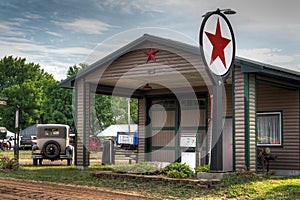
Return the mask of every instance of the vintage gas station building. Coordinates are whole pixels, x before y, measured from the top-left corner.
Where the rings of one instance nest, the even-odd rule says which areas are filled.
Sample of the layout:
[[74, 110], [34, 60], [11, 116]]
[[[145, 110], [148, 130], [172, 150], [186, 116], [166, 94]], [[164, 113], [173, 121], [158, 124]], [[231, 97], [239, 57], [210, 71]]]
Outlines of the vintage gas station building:
[[[138, 98], [139, 120], [138, 127], [139, 141], [138, 145], [139, 161], [152, 161], [171, 162], [180, 161], [183, 151], [196, 151], [195, 161], [196, 165], [203, 165], [209, 162], [210, 137], [209, 138], [211, 115], [211, 85], [204, 66], [198, 47], [146, 34], [91, 65], [76, 75], [61, 82], [59, 87], [75, 89], [75, 110], [77, 127], [76, 164], [77, 168], [84, 169], [89, 166], [89, 123], [91, 99], [92, 94], [100, 94]], [[242, 58], [236, 57], [231, 72], [224, 85], [224, 104], [223, 155], [223, 165], [224, 171], [232, 171], [244, 169], [256, 171], [258, 167], [257, 160], [257, 149], [268, 147], [277, 158], [270, 166], [270, 170], [276, 170], [282, 174], [300, 174], [300, 73], [286, 69]], [[188, 149], [183, 143], [191, 143], [190, 138], [196, 138], [196, 145]]]

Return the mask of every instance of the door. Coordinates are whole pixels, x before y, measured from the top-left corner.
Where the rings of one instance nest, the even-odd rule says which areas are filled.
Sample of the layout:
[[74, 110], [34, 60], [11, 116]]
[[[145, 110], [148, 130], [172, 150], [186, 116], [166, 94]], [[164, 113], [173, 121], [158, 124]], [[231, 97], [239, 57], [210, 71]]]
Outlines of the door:
[[151, 106], [149, 112], [150, 122], [149, 126], [150, 130], [149, 139], [148, 137], [150, 147], [149, 152], [149, 159], [153, 161], [166, 162], [174, 162], [178, 156], [176, 150], [176, 145], [178, 145], [177, 132], [177, 103], [175, 99], [161, 99], [157, 100], [151, 100]]
[[186, 98], [178, 100], [176, 98], [154, 99], [148, 99], [148, 111], [149, 115], [148, 124], [148, 137], [146, 140], [146, 152], [147, 154], [146, 159], [150, 161], [169, 162], [180, 162], [182, 152], [190, 151], [192, 149], [182, 148], [180, 142], [181, 136], [196, 135], [197, 141], [197, 147], [194, 148], [194, 152], [197, 151], [195, 160], [197, 166], [207, 164], [208, 160], [207, 157], [208, 149], [207, 144], [209, 139], [206, 137], [207, 127], [207, 106], [206, 104], [207, 100], [206, 95], [193, 100]]

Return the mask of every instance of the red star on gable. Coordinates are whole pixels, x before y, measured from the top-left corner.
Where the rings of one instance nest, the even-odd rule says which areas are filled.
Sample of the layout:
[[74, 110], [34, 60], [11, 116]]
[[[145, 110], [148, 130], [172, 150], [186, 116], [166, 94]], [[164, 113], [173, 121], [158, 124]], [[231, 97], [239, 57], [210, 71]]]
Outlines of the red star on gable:
[[229, 44], [231, 40], [223, 37], [222, 36], [220, 25], [219, 18], [218, 18], [215, 35], [208, 32], [205, 32], [205, 33], [213, 46], [213, 49], [211, 57], [210, 65], [214, 62], [217, 57], [219, 57], [221, 60], [225, 68], [227, 68], [225, 59], [224, 52], [225, 47]]
[[160, 51], [158, 50], [154, 50], [152, 47], [148, 52], [143, 52], [147, 55], [147, 59], [146, 62], [147, 64], [150, 60], [154, 60], [152, 61], [156, 62], [156, 57], [155, 56], [157, 55], [154, 55]]

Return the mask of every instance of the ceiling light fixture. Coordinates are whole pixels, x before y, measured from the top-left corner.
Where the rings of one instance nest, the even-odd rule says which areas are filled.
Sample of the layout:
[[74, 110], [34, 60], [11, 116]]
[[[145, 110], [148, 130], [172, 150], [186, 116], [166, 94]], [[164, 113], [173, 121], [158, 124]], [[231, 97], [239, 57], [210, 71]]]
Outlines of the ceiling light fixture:
[[148, 82], [147, 84], [143, 86], [143, 90], [147, 90], [146, 91], [153, 89], [152, 88], [149, 84]]

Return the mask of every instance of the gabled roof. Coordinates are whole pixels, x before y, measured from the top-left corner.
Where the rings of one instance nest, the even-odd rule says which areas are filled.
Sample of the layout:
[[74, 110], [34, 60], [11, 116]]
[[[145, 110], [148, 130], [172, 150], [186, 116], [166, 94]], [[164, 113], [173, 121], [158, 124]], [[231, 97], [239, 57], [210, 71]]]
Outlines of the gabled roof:
[[[145, 33], [143, 36], [135, 40], [124, 46], [112, 53], [92, 64], [75, 75], [70, 77], [63, 81], [59, 83], [59, 87], [68, 88], [72, 88], [76, 79], [84, 76], [92, 72], [98, 68], [103, 66], [107, 63], [111, 62], [121, 56], [128, 52], [129, 52], [137, 46], [142, 44], [146, 42], [150, 42], [155, 43], [177, 49], [194, 54], [201, 56], [199, 47], [184, 43], [151, 35]], [[269, 74], [275, 76], [286, 78], [298, 81], [300, 81], [300, 72], [295, 71], [255, 61], [239, 57], [235, 57], [234, 63], [242, 68], [242, 71], [246, 73], [256, 73]]]

